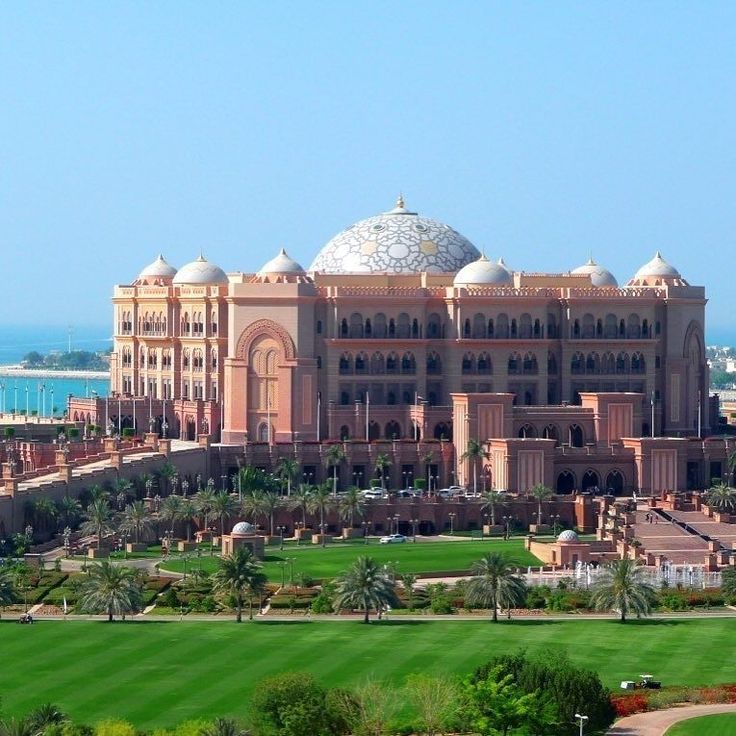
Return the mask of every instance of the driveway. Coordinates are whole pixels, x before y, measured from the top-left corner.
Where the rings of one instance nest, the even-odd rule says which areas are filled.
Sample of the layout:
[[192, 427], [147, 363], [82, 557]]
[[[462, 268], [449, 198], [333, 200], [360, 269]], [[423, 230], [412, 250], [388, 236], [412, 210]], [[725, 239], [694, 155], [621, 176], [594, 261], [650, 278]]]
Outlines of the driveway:
[[713, 704], [688, 706], [638, 714], [621, 719], [607, 732], [607, 736], [663, 736], [669, 727], [680, 721], [700, 716], [725, 713], [736, 713], [736, 704]]

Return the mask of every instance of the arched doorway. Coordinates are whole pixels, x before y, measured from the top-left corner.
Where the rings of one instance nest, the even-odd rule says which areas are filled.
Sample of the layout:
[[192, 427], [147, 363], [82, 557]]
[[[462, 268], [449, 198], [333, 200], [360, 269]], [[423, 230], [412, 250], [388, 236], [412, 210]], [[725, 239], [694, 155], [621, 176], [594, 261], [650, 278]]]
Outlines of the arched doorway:
[[569, 429], [569, 443], [571, 447], [583, 447], [584, 443], [584, 437], [582, 428], [576, 424], [572, 424]]
[[536, 430], [533, 426], [529, 424], [524, 424], [520, 429], [518, 433], [518, 438], [536, 438], [537, 436]]
[[608, 473], [606, 480], [606, 493], [618, 496], [622, 495], [624, 488], [624, 478], [622, 473], [617, 468]]
[[387, 422], [385, 429], [385, 433], [384, 435], [385, 439], [401, 439], [401, 428], [398, 422], [394, 420]]
[[452, 440], [452, 427], [451, 423], [445, 422], [440, 422], [435, 425], [434, 432], [434, 438], [438, 440], [444, 439], [449, 441]]
[[583, 491], [594, 489], [595, 490], [599, 489], [600, 485], [600, 478], [597, 472], [589, 468], [584, 474], [582, 478], [581, 487]]
[[368, 429], [368, 436], [370, 441], [376, 440], [380, 438], [380, 428], [379, 424], [375, 421], [370, 421]]
[[195, 420], [191, 417], [186, 417], [186, 434], [187, 440], [194, 441], [196, 438], [196, 424]]
[[561, 494], [571, 494], [575, 488], [576, 483], [574, 474], [569, 470], [563, 470], [558, 476], [556, 486], [556, 493]]

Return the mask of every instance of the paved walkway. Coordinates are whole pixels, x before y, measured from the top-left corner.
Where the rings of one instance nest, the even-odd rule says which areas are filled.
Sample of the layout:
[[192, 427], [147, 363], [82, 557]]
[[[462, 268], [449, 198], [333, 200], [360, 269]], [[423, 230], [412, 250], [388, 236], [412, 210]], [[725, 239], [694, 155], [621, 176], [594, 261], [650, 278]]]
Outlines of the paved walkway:
[[736, 713], [736, 704], [713, 704], [711, 705], [696, 705], [638, 714], [621, 719], [607, 732], [607, 736], [664, 736], [668, 728], [679, 721], [706, 715], [725, 713]]

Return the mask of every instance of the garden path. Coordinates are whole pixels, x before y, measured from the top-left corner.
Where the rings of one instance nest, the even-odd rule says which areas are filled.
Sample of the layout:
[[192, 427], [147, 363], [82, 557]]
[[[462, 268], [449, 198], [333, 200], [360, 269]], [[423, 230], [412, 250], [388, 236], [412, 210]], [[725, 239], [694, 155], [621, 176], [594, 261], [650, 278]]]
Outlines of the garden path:
[[669, 727], [680, 721], [700, 716], [715, 714], [736, 712], [736, 704], [712, 704], [710, 705], [695, 705], [637, 714], [621, 719], [607, 732], [607, 736], [663, 736]]

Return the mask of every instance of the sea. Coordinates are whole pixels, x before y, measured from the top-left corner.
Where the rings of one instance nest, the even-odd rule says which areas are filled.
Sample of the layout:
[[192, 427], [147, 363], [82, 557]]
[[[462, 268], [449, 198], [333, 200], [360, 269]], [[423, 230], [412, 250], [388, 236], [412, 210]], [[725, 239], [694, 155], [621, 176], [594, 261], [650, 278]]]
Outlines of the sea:
[[[0, 366], [18, 365], [27, 353], [34, 351], [44, 354], [74, 350], [100, 351], [111, 348], [112, 343], [111, 326], [40, 326], [0, 325]], [[92, 378], [0, 376], [0, 411], [38, 411], [40, 415], [50, 416], [55, 406], [57, 414], [63, 412], [69, 394], [89, 397], [95, 393], [100, 396], [108, 396], [110, 385], [109, 379]]]

